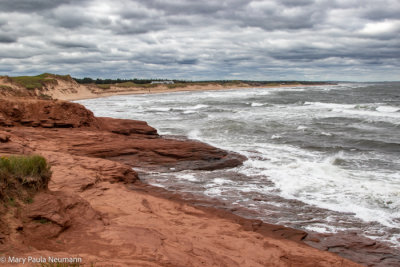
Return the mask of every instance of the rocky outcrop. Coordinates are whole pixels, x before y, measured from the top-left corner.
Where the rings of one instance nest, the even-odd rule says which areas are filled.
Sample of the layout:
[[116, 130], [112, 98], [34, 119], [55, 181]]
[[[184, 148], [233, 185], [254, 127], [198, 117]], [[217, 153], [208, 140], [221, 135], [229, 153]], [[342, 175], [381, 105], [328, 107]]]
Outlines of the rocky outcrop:
[[[105, 158], [124, 163], [133, 167], [158, 167], [173, 168], [174, 170], [191, 169], [211, 170], [221, 168], [237, 166], [244, 160], [243, 156], [228, 152], [197, 141], [172, 139], [159, 136], [154, 128], [148, 126], [146, 122], [141, 121], [94, 117], [93, 113], [86, 109], [82, 105], [63, 101], [29, 100], [12, 100], [0, 99], [0, 126], [7, 126], [9, 132], [22, 140], [29, 134], [30, 143], [25, 145], [25, 148], [37, 149], [43, 151], [57, 151], [79, 156], [87, 156], [101, 158]], [[8, 148], [9, 152], [16, 148], [15, 144], [9, 144]]]
[[22, 221], [23, 221], [23, 228], [18, 230], [24, 235], [26, 241], [33, 243], [37, 246], [39, 242], [43, 244], [38, 248], [45, 248], [46, 243], [50, 240], [56, 238], [63, 232], [72, 227], [77, 228], [90, 222], [101, 221], [101, 216], [99, 212], [95, 211], [87, 201], [76, 195], [67, 193], [60, 191], [45, 191], [40, 193], [34, 198], [34, 202], [32, 204], [24, 206]]
[[339, 233], [332, 234], [312, 233], [303, 241], [310, 245], [321, 250], [333, 252], [343, 257], [351, 259], [366, 266], [380, 266], [384, 267], [391, 266], [399, 266], [400, 260], [400, 256], [397, 249], [388, 246], [370, 239], [360, 236], [357, 232], [348, 233], [337, 232]]
[[41, 127], [44, 128], [79, 128], [84, 127], [88, 128], [99, 129], [99, 124], [92, 112], [88, 110], [81, 105], [64, 101], [52, 100], [54, 101], [19, 99], [0, 99], [0, 126], [10, 127], [15, 126]]
[[151, 127], [145, 122], [136, 120], [118, 119], [103, 117], [97, 117], [97, 120], [101, 126], [102, 129], [110, 132], [125, 135], [132, 135], [132, 134], [152, 136], [158, 136], [156, 128]]

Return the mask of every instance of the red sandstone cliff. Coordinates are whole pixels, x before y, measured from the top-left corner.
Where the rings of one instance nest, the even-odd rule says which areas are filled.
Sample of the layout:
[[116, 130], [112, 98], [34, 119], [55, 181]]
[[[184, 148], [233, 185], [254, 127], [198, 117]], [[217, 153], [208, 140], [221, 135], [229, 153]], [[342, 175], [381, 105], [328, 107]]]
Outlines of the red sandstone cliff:
[[224, 151], [200, 142], [165, 138], [158, 135], [155, 129], [143, 122], [94, 117], [92, 113], [80, 105], [61, 101], [38, 101], [15, 99], [0, 99], [0, 154], [41, 154], [51, 163], [53, 173], [48, 188], [37, 195], [31, 204], [23, 204], [19, 207], [0, 210], [2, 223], [0, 229], [0, 254], [14, 256], [54, 256], [63, 257], [80, 255], [86, 263], [97, 263], [96, 266], [110, 265], [117, 266], [358, 266], [356, 264], [330, 253], [318, 251], [301, 243], [304, 232], [245, 219], [217, 210], [195, 207], [169, 193], [159, 194], [151, 187], [141, 184], [136, 173], [131, 167], [191, 169], [212, 169], [236, 166], [244, 160], [242, 156]]

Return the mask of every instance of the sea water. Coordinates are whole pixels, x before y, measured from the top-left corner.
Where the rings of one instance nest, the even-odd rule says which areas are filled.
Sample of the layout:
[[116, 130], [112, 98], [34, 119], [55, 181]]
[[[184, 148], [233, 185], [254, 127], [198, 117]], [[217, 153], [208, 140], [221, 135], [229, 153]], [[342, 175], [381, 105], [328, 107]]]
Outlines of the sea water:
[[174, 190], [217, 198], [233, 206], [244, 207], [254, 211], [252, 216], [271, 223], [283, 224], [292, 227], [320, 232], [357, 231], [368, 237], [400, 247], [400, 83], [342, 83], [335, 85], [270, 88], [260, 88], [214, 91], [182, 92], [144, 95], [128, 95], [78, 101], [94, 112], [96, 116], [105, 116], [146, 121], [163, 135], [182, 135], [208, 143], [217, 147], [241, 153], [249, 159], [241, 166], [233, 169], [211, 171], [185, 171], [173, 173], [150, 173], [140, 177], [151, 184]]

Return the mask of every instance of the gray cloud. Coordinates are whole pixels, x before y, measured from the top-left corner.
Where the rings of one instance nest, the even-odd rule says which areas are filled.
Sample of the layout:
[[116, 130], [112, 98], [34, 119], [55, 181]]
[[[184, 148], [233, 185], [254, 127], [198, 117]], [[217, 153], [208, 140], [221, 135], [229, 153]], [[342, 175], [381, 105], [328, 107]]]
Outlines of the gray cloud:
[[14, 37], [8, 34], [6, 34], [0, 33], [0, 43], [13, 43], [17, 42], [17, 38]]
[[50, 42], [60, 48], [67, 49], [74, 49], [79, 48], [87, 50], [96, 50], [97, 48], [97, 46], [93, 44], [87, 43], [80, 41], [62, 40], [55, 40]]
[[62, 5], [75, 3], [78, 4], [82, 3], [86, 0], [29, 0], [13, 0], [11, 1], [1, 1], [1, 9], [2, 11], [11, 12], [27, 12], [25, 13], [35, 12], [52, 9]]
[[400, 2], [396, 0], [334, 0], [223, 0], [219, 1], [175, 0], [166, 1], [156, 0], [86, 0], [82, 1], [74, 0], [53, 1], [47, 0], [14, 0], [0, 2], [0, 61], [2, 74], [15, 75], [45, 72], [68, 73], [74, 76], [109, 77], [131, 78], [136, 77], [157, 77], [191, 79], [264, 79], [367, 80], [399, 80], [400, 66]]

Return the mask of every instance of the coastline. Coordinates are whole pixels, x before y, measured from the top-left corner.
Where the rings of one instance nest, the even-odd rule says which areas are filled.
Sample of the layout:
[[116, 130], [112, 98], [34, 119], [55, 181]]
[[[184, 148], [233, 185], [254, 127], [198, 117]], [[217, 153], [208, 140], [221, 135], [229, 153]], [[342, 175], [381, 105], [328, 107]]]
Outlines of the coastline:
[[[336, 254], [359, 263], [371, 266], [396, 266], [396, 262], [400, 260], [398, 253], [388, 245], [361, 236], [355, 232], [348, 233], [344, 232], [332, 233], [328, 234], [309, 231], [305, 232], [279, 225], [275, 225], [264, 223], [262, 224], [289, 229], [299, 231], [296, 235], [302, 236], [301, 231], [304, 234], [301, 240], [297, 240], [312, 247], [317, 248], [322, 251], [331, 251]], [[218, 201], [204, 196], [194, 196], [187, 193], [166, 191], [162, 188], [155, 187], [147, 184], [148, 192], [159, 196], [161, 194], [169, 199], [174, 199], [178, 198], [181, 201], [188, 202], [192, 205], [210, 208], [215, 207], [224, 213], [228, 213], [234, 216], [238, 216], [244, 220], [257, 221], [252, 219], [255, 213], [245, 208], [240, 208], [240, 211], [236, 208], [231, 209]], [[204, 91], [227, 90], [237, 90], [241, 89], [254, 88], [255, 87], [220, 87], [206, 88], [202, 87], [192, 88], [185, 90], [181, 88], [172, 91], [168, 89], [156, 91], [152, 91], [150, 94], [176, 92]], [[279, 85], [281, 86], [257, 87], [260, 88], [298, 87], [307, 86], [305, 85]], [[137, 91], [133, 94], [148, 94], [150, 93], [143, 91]], [[115, 95], [124, 95], [125, 91], [120, 93], [98, 97], [105, 97]], [[270, 228], [267, 232], [274, 232]], [[396, 259], [392, 262], [391, 258]], [[383, 255], [392, 255], [387, 257]], [[319, 86], [317, 85], [309, 85], [312, 86]], [[126, 93], [131, 95], [131, 92]]]
[[[262, 88], [277, 88], [294, 87], [298, 87], [307, 86], [302, 84], [284, 85], [277, 85], [265, 86], [267, 85], [259, 86], [240, 85], [238, 86], [224, 86], [215, 84], [217, 85], [190, 85], [185, 87], [181, 87], [169, 88], [164, 85], [159, 85], [153, 88], [132, 88], [122, 89], [114, 86], [112, 89], [108, 89], [103, 91], [96, 89], [95, 93], [89, 94], [85, 93], [69, 95], [61, 95], [58, 99], [69, 101], [73, 101], [80, 100], [100, 98], [112, 96], [117, 95], [125, 95], [148, 94], [154, 94], [173, 93], [180, 92], [203, 91], [237, 90], [239, 89]], [[312, 86], [319, 86], [317, 85], [309, 85]]]
[[[144, 133], [146, 145], [150, 146], [149, 155], [155, 156], [154, 149], [159, 147], [152, 129], [145, 124], [134, 121], [103, 118], [103, 122], [108, 126], [100, 131], [97, 126], [89, 130], [79, 130], [80, 125], [69, 129], [57, 128], [56, 122], [50, 128], [48, 122], [42, 126], [30, 128], [35, 122], [33, 118], [24, 119], [18, 118], [20, 124], [5, 129], [11, 141], [0, 147], [0, 152], [27, 153], [39, 153], [49, 159], [53, 167], [53, 177], [49, 186], [50, 192], [41, 193], [35, 201], [34, 208], [43, 216], [48, 216], [40, 209], [40, 205], [47, 202], [54, 203], [54, 197], [60, 202], [71, 202], [71, 196], [76, 195], [78, 209], [74, 210], [69, 217], [70, 225], [54, 237], [50, 236], [46, 243], [42, 240], [48, 230], [48, 225], [34, 227], [36, 234], [31, 234], [24, 242], [36, 248], [36, 253], [26, 249], [26, 245], [16, 245], [16, 251], [26, 255], [33, 253], [40, 255], [56, 251], [63, 255], [79, 254], [85, 257], [85, 261], [120, 266], [130, 266], [134, 264], [141, 266], [158, 266], [168, 264], [176, 266], [224, 266], [268, 266], [272, 265], [285, 266], [289, 265], [304, 266], [360, 266], [329, 252], [331, 248], [322, 246], [319, 251], [305, 244], [305, 232], [278, 225], [272, 225], [235, 215], [232, 210], [224, 210], [223, 205], [214, 200], [191, 197], [179, 192], [171, 192], [149, 185], [144, 184], [137, 180], [138, 176], [127, 167], [126, 162], [155, 166], [148, 157], [131, 158], [128, 154], [135, 151], [122, 141], [139, 140]], [[183, 151], [181, 146], [168, 146], [163, 150], [158, 150], [160, 159], [164, 157], [162, 165], [175, 164], [173, 158], [177, 156], [190, 157], [186, 167], [202, 164], [210, 165]], [[72, 120], [93, 120], [92, 115], [81, 109], [79, 117]], [[320, 237], [308, 235], [308, 241], [323, 245], [325, 241]], [[56, 119], [59, 126], [72, 124], [64, 118]], [[106, 146], [118, 139], [123, 139], [118, 146]], [[57, 106], [65, 106], [64, 101], [51, 101]], [[61, 206], [60, 211], [52, 210], [55, 214], [67, 212]], [[355, 260], [366, 262], [360, 255], [356, 255]], [[80, 220], [76, 219], [83, 211], [86, 215]], [[210, 90], [226, 90], [230, 88], [213, 88]], [[368, 244], [371, 250], [375, 249], [374, 245]], [[345, 247], [350, 254], [355, 251]], [[174, 155], [169, 152], [177, 147]], [[24, 114], [28, 114], [28, 110], [20, 110]], [[8, 252], [0, 247], [0, 253]], [[47, 136], [47, 141], [42, 139], [43, 134]], [[205, 150], [214, 151], [210, 146]], [[80, 105], [70, 103], [75, 108]], [[100, 132], [104, 135], [96, 139]], [[218, 163], [213, 167], [223, 167]], [[24, 227], [28, 233], [30, 227]], [[45, 115], [50, 118], [55, 114]], [[123, 247], [120, 251], [116, 245]]]

